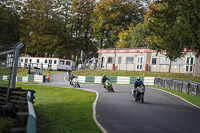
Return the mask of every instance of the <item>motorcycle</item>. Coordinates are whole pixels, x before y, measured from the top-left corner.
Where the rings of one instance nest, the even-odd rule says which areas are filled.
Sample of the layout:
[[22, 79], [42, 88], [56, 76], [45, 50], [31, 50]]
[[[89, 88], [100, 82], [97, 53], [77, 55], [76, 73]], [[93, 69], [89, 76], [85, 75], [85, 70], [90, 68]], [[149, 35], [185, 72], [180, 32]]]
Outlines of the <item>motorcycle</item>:
[[110, 81], [109, 80], [105, 80], [107, 81], [103, 84], [105, 84], [105, 88], [109, 93], [110, 91], [114, 92], [113, 86], [112, 85]]
[[135, 95], [133, 91], [132, 92], [133, 98], [134, 96], [135, 101], [138, 101], [142, 103], [144, 102], [144, 95], [145, 89], [144, 88], [140, 86], [141, 87], [137, 87], [135, 91]]
[[71, 82], [71, 84], [75, 87], [80, 88], [80, 85], [77, 78], [73, 78]]

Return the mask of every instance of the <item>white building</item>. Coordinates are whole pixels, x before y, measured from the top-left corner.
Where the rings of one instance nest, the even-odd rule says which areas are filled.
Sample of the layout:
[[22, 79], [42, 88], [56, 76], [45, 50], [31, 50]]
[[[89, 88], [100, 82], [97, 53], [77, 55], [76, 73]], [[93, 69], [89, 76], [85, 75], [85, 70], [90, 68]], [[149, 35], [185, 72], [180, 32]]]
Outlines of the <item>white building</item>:
[[156, 51], [146, 48], [136, 48], [132, 49], [99, 49], [98, 52], [98, 62], [97, 67], [103, 69], [118, 70], [137, 71], [141, 71], [162, 72], [183, 73], [189, 73], [198, 74], [199, 76], [200, 68], [199, 58], [195, 57], [194, 53], [190, 51], [186, 52], [185, 56], [181, 58], [174, 61], [170, 61], [164, 54], [158, 53], [158, 55]]
[[26, 68], [30, 65], [32, 67], [42, 68], [41, 67], [44, 69], [53, 70], [71, 70], [73, 69], [73, 65], [74, 65], [73, 61], [68, 59], [56, 58], [40, 57], [20, 57], [19, 60], [19, 67]]

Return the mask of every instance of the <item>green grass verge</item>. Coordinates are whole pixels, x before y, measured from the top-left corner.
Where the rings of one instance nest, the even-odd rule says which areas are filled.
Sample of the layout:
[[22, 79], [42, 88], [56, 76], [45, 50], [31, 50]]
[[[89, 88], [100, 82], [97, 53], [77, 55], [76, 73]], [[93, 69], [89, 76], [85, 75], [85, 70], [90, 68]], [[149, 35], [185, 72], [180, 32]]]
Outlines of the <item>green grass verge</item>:
[[[17, 75], [18, 76], [27, 76], [28, 69], [22, 68], [18, 68]], [[42, 74], [45, 75], [47, 75], [49, 71], [50, 73], [51, 71], [51, 74], [59, 73], [64, 72], [66, 71], [52, 71], [42, 70]]]
[[31, 89], [36, 91], [37, 92], [33, 95], [37, 98], [33, 100], [35, 101], [34, 106], [37, 117], [39, 121], [39, 131], [43, 133], [97, 133], [101, 133], [100, 129], [98, 128], [93, 119], [92, 105], [94, 101], [96, 94], [91, 92], [85, 92], [87, 91], [66, 88], [52, 87], [47, 86], [29, 85], [19, 85], [24, 89]]
[[119, 76], [138, 77], [136, 76], [143, 77], [162, 77], [178, 79], [189, 80], [189, 81], [200, 82], [200, 78], [193, 78], [192, 75], [188, 74], [169, 73], [150, 72], [146, 72], [132, 71], [122, 71], [114, 70], [116, 71], [110, 70], [79, 70], [81, 71], [77, 71], [73, 72], [74, 75], [85, 76], [101, 76], [105, 74], [108, 76]]
[[0, 117], [0, 133], [9, 133], [9, 131], [13, 125], [14, 124], [14, 120], [10, 118], [6, 117]]
[[174, 94], [192, 103], [195, 105], [199, 106], [200, 108], [200, 98], [195, 96], [192, 96], [188, 94], [183, 93], [168, 89], [154, 86], [151, 86], [147, 85], [147, 87], [154, 88], [166, 91]]

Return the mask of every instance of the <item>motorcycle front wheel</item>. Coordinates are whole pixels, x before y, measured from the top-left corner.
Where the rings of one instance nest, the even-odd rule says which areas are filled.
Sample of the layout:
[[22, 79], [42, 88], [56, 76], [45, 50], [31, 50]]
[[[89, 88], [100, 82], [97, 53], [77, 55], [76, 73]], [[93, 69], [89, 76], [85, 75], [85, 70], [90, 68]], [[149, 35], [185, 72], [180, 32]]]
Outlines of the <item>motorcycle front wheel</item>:
[[80, 86], [81, 85], [77, 84], [77, 87], [80, 88]]
[[144, 103], [144, 95], [142, 93], [140, 96], [140, 102], [143, 103]]
[[111, 91], [114, 92], [114, 90], [112, 86], [111, 87]]

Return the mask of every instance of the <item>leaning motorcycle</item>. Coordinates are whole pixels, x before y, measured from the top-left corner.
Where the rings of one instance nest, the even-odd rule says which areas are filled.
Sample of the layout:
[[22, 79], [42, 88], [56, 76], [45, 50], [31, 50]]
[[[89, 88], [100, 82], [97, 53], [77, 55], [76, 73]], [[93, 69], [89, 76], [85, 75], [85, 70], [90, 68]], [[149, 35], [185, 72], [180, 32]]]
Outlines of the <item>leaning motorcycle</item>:
[[77, 78], [73, 78], [72, 81], [72, 85], [75, 87], [80, 88], [80, 85]]
[[110, 81], [109, 80], [105, 80], [107, 81], [103, 84], [105, 84], [105, 88], [109, 93], [110, 91], [114, 92], [113, 86], [112, 85]]
[[137, 101], [138, 101], [142, 103], [144, 102], [144, 96], [145, 88], [141, 86], [139, 87], [137, 87], [135, 91], [135, 95], [132, 91], [133, 96], [136, 102]]

